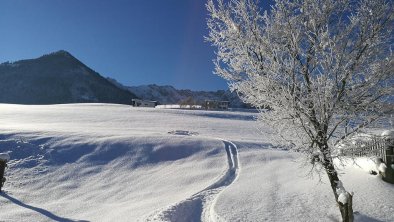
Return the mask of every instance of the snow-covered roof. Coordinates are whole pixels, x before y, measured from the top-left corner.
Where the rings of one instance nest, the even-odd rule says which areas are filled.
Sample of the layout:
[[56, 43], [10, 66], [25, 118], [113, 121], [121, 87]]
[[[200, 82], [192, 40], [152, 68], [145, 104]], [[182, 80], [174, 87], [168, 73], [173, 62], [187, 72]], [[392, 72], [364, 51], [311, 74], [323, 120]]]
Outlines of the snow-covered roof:
[[10, 158], [9, 154], [5, 153], [0, 153], [0, 160], [5, 161], [6, 161], [6, 162], [10, 160]]
[[388, 130], [384, 131], [381, 135], [383, 137], [387, 138], [394, 139], [394, 130]]

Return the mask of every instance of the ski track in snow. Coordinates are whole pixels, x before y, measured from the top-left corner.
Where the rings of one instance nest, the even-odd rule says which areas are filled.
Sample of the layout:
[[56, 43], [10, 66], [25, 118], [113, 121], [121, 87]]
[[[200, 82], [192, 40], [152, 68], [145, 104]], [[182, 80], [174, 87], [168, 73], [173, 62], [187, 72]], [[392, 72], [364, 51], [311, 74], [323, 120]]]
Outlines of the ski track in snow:
[[223, 141], [227, 156], [228, 168], [226, 172], [216, 182], [185, 200], [179, 202], [162, 210], [157, 211], [148, 216], [148, 217], [142, 221], [150, 221], [148, 222], [159, 221], [184, 222], [184, 221], [193, 222], [203, 221], [204, 222], [221, 222], [225, 220], [215, 212], [214, 208], [217, 198], [222, 190], [223, 190], [234, 182], [239, 173], [238, 150], [236, 145], [230, 141], [221, 139], [218, 139]]

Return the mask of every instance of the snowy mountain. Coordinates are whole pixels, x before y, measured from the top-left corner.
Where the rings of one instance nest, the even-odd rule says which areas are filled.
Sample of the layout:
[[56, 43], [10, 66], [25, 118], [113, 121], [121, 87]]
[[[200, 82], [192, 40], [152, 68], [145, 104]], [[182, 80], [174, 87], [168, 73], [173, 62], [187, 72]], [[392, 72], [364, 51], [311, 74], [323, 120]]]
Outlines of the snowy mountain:
[[8, 62], [0, 64], [0, 103], [31, 104], [47, 104], [78, 103], [95, 102], [108, 103], [129, 104], [132, 98], [137, 97], [129, 91], [117, 87], [99, 74], [91, 69], [67, 52], [62, 50], [60, 51], [45, 55], [38, 58], [18, 61], [13, 63]]
[[159, 86], [155, 84], [136, 86], [125, 86], [113, 79], [109, 78], [105, 78], [84, 64], [66, 51], [62, 50], [45, 55], [35, 59], [22, 60], [14, 62], [7, 62], [0, 64], [0, 103], [27, 104], [52, 104], [75, 103], [88, 103], [92, 102], [103, 103], [107, 103], [130, 104], [132, 98], [138, 97], [147, 100], [153, 100], [157, 101], [161, 104], [177, 104], [187, 100], [192, 101], [196, 104], [201, 104], [206, 100], [215, 100], [230, 101], [230, 107], [241, 108], [249, 107], [241, 101], [235, 92], [231, 92], [228, 90], [206, 91], [194, 91], [186, 89], [180, 90], [168, 85], [164, 86]]
[[231, 92], [228, 90], [206, 91], [194, 91], [186, 89], [182, 89], [180, 90], [168, 85], [160, 86], [155, 84], [136, 86], [125, 86], [116, 81], [115, 79], [107, 78], [110, 81], [119, 87], [128, 90], [137, 96], [143, 99], [148, 100], [152, 100], [157, 101], [161, 104], [177, 104], [190, 98], [197, 104], [202, 104], [206, 100], [213, 100], [230, 101], [230, 107], [239, 108], [245, 108], [249, 106], [243, 103], [235, 92]]

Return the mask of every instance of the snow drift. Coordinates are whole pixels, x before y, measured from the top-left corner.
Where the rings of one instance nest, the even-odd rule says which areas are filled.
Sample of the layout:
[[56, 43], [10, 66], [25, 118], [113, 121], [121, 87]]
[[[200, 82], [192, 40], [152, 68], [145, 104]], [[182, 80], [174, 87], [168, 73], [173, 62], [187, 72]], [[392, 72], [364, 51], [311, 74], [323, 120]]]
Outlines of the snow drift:
[[[0, 220], [13, 221], [181, 221], [185, 218], [191, 221], [336, 221], [339, 217], [332, 194], [325, 178], [319, 184], [319, 178], [307, 179], [308, 167], [300, 168], [302, 162], [299, 154], [272, 148], [265, 136], [256, 132], [255, 112], [198, 111], [133, 108], [121, 105], [83, 104], [39, 106], [4, 105], [0, 106], [0, 153], [8, 153], [11, 157], [6, 173], [7, 180], [0, 198]], [[390, 200], [394, 199], [393, 186], [368, 173], [373, 162], [363, 161], [360, 168], [348, 164], [341, 179], [355, 195], [353, 201], [358, 221], [393, 221], [393, 206]]]

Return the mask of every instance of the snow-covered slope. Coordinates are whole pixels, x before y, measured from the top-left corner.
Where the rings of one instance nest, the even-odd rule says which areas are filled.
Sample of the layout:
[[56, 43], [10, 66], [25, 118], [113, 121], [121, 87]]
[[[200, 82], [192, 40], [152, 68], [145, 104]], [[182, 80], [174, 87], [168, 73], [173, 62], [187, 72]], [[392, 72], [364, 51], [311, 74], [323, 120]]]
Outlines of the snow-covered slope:
[[[0, 195], [0, 221], [338, 221], [339, 217], [332, 194], [324, 176], [320, 184], [318, 178], [310, 179], [306, 178], [309, 168], [300, 168], [301, 159], [299, 154], [270, 148], [270, 141], [256, 130], [255, 113], [240, 112], [197, 111], [136, 108], [122, 105], [82, 104], [32, 106], [0, 104], [0, 153], [9, 153], [11, 157], [6, 173], [7, 181], [4, 187], [5, 193]], [[394, 187], [367, 173], [368, 169], [349, 166], [343, 170], [342, 179], [347, 189], [355, 192], [354, 207], [358, 221], [394, 221], [393, 211]], [[372, 164], [364, 164], [367, 168]]]

